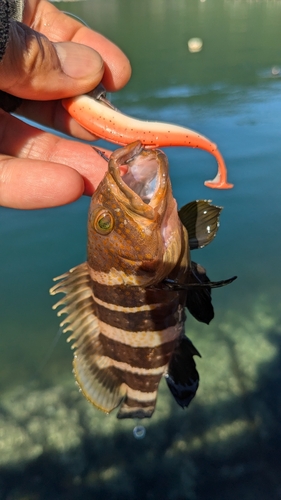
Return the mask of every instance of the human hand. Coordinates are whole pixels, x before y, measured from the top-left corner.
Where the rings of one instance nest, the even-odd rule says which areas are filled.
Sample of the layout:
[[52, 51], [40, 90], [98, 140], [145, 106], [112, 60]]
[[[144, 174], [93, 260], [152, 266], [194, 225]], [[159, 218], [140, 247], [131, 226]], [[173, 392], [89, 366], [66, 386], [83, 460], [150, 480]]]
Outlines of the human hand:
[[[102, 80], [107, 90], [112, 91], [122, 88], [128, 81], [131, 71], [128, 59], [112, 42], [59, 11], [45, 0], [27, 0], [23, 20], [24, 24], [12, 22], [10, 41], [0, 66], [0, 89], [25, 99], [17, 112], [24, 116], [44, 125], [86, 140], [94, 140], [93, 136], [77, 124], [62, 107], [60, 99], [89, 92]], [[107, 167], [106, 162], [88, 145], [64, 139], [37, 129], [0, 110], [0, 205], [15, 208], [29, 209], [56, 206], [72, 202], [83, 194], [91, 194], [102, 178]]]

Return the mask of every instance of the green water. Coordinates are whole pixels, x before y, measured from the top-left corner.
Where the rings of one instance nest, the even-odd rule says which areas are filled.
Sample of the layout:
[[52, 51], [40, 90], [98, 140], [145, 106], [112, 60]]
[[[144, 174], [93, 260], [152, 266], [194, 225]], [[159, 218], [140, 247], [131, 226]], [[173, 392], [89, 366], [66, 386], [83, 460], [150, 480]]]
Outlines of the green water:
[[[203, 181], [215, 175], [215, 160], [207, 153], [179, 148], [168, 150], [174, 194], [180, 206], [193, 199], [207, 198], [224, 207], [219, 234], [210, 247], [194, 253], [193, 259], [203, 264], [212, 279], [222, 279], [238, 274], [237, 283], [213, 293], [216, 316], [210, 327], [204, 327], [190, 319], [187, 325], [190, 336], [204, 358], [197, 362], [202, 381], [197, 398], [186, 412], [178, 411], [164, 387], [153, 419], [147, 424], [149, 432], [141, 443], [133, 439], [130, 424], [116, 421], [114, 416], [105, 417], [85, 403], [81, 414], [98, 419], [97, 425], [86, 426], [85, 422], [73, 427], [73, 434], [84, 438], [71, 448], [78, 461], [55, 445], [46, 445], [41, 454], [27, 454], [26, 460], [12, 458], [18, 454], [18, 443], [10, 444], [9, 469], [3, 473], [3, 490], [0, 476], [0, 498], [86, 499], [95, 498], [157, 498], [201, 500], [218, 499], [279, 499], [281, 494], [280, 473], [281, 435], [279, 427], [281, 401], [280, 336], [280, 239], [281, 76], [272, 76], [272, 67], [281, 67], [281, 2], [277, 1], [167, 0], [87, 0], [80, 3], [56, 4], [64, 10], [71, 11], [118, 44], [130, 58], [133, 69], [132, 79], [125, 89], [111, 98], [115, 105], [128, 114], [146, 119], [172, 122], [197, 130], [217, 143], [226, 160], [230, 181], [236, 185], [232, 191], [212, 191], [203, 186]], [[35, 397], [32, 391], [36, 389], [44, 404], [52, 388], [69, 383], [70, 391], [75, 389], [71, 376], [71, 353], [62, 336], [52, 350], [59, 322], [50, 307], [54, 301], [48, 295], [52, 279], [85, 259], [86, 217], [89, 200], [84, 198], [72, 205], [56, 209], [28, 212], [0, 209], [0, 332], [0, 384], [5, 412], [12, 391], [25, 387], [26, 395], [14, 398], [15, 404]], [[188, 52], [187, 41], [195, 36], [203, 39], [203, 50], [195, 55]], [[82, 396], [78, 394], [65, 405], [70, 413], [80, 408]], [[35, 469], [42, 480], [34, 486], [31, 473], [22, 474], [21, 460], [28, 471]], [[22, 423], [21, 432], [34, 425], [34, 413]], [[65, 482], [52, 482], [58, 463]], [[9, 485], [9, 478], [15, 478], [19, 485], [18, 490]], [[49, 479], [45, 473], [47, 465], [54, 472]], [[46, 483], [53, 484], [48, 497]], [[59, 407], [60, 396], [52, 405]], [[92, 443], [91, 453], [85, 443]]]

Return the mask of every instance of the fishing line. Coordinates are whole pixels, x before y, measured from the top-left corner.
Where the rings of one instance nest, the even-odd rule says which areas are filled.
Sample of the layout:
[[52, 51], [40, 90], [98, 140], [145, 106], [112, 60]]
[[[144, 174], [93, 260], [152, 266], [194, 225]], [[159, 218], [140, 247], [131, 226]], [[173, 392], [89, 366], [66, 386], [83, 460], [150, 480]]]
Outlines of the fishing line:
[[[100, 82], [100, 84], [87, 94], [88, 95], [95, 98], [99, 100], [112, 109], [116, 111], [118, 111], [111, 102], [111, 101], [107, 99], [107, 92], [104, 86]], [[71, 13], [67, 11], [60, 11], [64, 14], [78, 21], [86, 27], [90, 29], [92, 29], [90, 27], [85, 21], [75, 14]], [[63, 0], [61, 1], [65, 1], [67, 0]]]
[[185, 283], [181, 283], [168, 278], [165, 278], [160, 285], [163, 287], [156, 285], [152, 285], [151, 288], [156, 288], [168, 290], [172, 291], [179, 290], [187, 290], [191, 288], [206, 288], [208, 289], [219, 288], [230, 284], [237, 279], [237, 275], [225, 280], [221, 280], [216, 282], [208, 281], [210, 282]]
[[91, 147], [106, 161], [109, 162], [109, 157], [106, 156], [105, 152], [94, 146]]
[[78, 16], [72, 13], [65, 11], [60, 11], [64, 14], [65, 14], [70, 17], [74, 18], [74, 19], [79, 21], [80, 22], [85, 26], [90, 29], [90, 26], [83, 20]]
[[50, 359], [57, 344], [63, 332], [63, 328], [61, 327], [60, 327], [57, 332], [52, 342], [42, 363], [38, 370], [38, 373], [42, 372], [46, 365]]

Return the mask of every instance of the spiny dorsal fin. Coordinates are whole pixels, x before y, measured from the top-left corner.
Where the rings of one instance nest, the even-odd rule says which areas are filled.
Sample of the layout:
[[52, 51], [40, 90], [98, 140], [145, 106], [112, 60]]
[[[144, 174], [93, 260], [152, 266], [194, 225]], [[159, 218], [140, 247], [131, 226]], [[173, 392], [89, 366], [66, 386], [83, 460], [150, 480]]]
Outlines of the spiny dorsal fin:
[[219, 216], [222, 208], [211, 204], [211, 202], [207, 200], [196, 200], [185, 205], [178, 212], [180, 220], [187, 230], [189, 238], [189, 245], [191, 250], [204, 247], [210, 243], [215, 237], [219, 227]]
[[53, 307], [55, 310], [59, 305], [64, 307], [58, 311], [58, 317], [66, 313], [66, 317], [59, 326], [64, 327], [64, 332], [72, 331], [67, 341], [73, 340], [74, 358], [73, 365], [76, 379], [84, 395], [89, 401], [100, 409], [107, 413], [111, 411], [119, 405], [125, 395], [125, 389], [117, 377], [111, 364], [110, 358], [103, 356], [102, 347], [99, 340], [100, 329], [98, 320], [95, 314], [93, 297], [91, 287], [91, 279], [89, 275], [87, 263], [84, 263], [65, 274], [55, 279], [60, 281], [50, 289], [50, 294], [64, 293], [66, 295], [57, 303]]

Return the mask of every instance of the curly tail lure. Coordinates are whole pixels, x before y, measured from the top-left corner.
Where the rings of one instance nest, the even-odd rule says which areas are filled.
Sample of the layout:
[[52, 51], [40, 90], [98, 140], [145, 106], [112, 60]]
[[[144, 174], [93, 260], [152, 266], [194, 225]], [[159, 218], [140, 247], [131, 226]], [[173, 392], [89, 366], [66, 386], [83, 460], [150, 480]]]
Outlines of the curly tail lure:
[[161, 147], [180, 146], [194, 148], [198, 148], [208, 152], [216, 158], [218, 166], [218, 170], [217, 174], [213, 180], [205, 181], [204, 185], [211, 188], [224, 189], [229, 189], [234, 186], [227, 179], [227, 169], [223, 158], [215, 143], [202, 135], [192, 130], [176, 125], [164, 123], [139, 120], [123, 114], [118, 110], [106, 99], [106, 95], [104, 87], [100, 85], [91, 94], [65, 99], [63, 101], [63, 106], [74, 119], [82, 126], [97, 137], [121, 146], [126, 146], [138, 139], [146, 149], [153, 149]]

